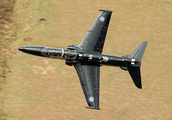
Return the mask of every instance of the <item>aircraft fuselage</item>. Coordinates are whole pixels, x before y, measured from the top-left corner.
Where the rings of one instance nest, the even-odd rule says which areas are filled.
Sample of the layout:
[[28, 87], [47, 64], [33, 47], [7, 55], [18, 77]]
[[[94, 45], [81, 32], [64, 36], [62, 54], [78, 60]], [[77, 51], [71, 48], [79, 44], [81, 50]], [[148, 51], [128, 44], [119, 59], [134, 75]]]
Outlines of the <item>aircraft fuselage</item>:
[[133, 61], [130, 59], [123, 57], [115, 56], [111, 55], [103, 54], [97, 52], [85, 50], [78, 47], [72, 46], [74, 45], [70, 45], [69, 44], [68, 49], [66, 49], [52, 48], [48, 47], [30, 46], [20, 47], [19, 50], [26, 53], [38, 56], [53, 58], [57, 59], [61, 59], [66, 60], [66, 64], [71, 66], [74, 65], [80, 64], [87, 65], [99, 65], [97, 66], [104, 65], [117, 66], [126, 67], [130, 65], [131, 65], [132, 62], [136, 62], [138, 61]]

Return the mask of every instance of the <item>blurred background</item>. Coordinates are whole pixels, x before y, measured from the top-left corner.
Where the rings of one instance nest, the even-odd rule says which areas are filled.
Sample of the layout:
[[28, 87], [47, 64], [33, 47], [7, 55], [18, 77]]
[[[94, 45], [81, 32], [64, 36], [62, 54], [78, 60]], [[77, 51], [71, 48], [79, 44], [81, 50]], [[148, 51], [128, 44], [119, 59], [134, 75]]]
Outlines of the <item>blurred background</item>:
[[[94, 120], [113, 120], [172, 120], [172, 114], [172, 39], [172, 0], [146, 0], [142, 1], [138, 0], [118, 0], [114, 1], [110, 0], [86, 0], [75, 0], [71, 1], [67, 0], [51, 0], [47, 1], [37, 0], [1, 0], [0, 5], [0, 120], [55, 120], [85, 120], [89, 119]], [[69, 44], [78, 45], [100, 12], [98, 9], [113, 10], [104, 47], [103, 53], [120, 56], [127, 54], [131, 54], [138, 45], [145, 40], [149, 42], [143, 57], [141, 70], [142, 78], [142, 89], [136, 88], [128, 73], [117, 67], [112, 67], [102, 66], [100, 74], [100, 111], [94, 110], [86, 109], [87, 104], [76, 72], [74, 67], [65, 66], [65, 61], [55, 59], [43, 58], [26, 54], [17, 50], [18, 47], [25, 46], [43, 46], [61, 48], [66, 49]]]

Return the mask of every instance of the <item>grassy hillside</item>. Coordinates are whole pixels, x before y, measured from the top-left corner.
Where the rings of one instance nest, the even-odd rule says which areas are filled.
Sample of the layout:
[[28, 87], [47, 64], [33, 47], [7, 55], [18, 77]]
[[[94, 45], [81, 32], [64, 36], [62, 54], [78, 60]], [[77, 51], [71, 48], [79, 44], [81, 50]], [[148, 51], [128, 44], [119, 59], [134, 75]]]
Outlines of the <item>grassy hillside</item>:
[[[37, 119], [44, 120], [55, 120], [68, 119], [73, 120], [102, 119], [113, 120], [111, 119], [122, 120], [153, 120], [157, 119], [162, 120], [168, 120], [172, 119], [172, 88], [171, 90], [172, 82], [172, 47], [171, 49], [172, 41], [172, 17], [172, 2], [161, 0], [155, 0], [151, 1], [147, 0], [142, 1], [136, 0], [127, 0], [119, 1], [105, 0], [94, 1], [89, 0], [85, 1], [73, 0], [75, 1], [62, 0], [64, 1], [54, 0], [45, 1], [37, 0], [17, 0], [14, 7], [15, 22], [19, 27], [16, 34], [17, 38], [9, 47], [16, 53], [11, 59], [7, 61], [11, 72], [7, 74], [5, 79], [8, 83], [2, 89], [1, 97], [3, 101], [3, 114], [7, 114], [6, 119], [12, 120], [23, 119], [33, 120]], [[79, 81], [78, 77], [74, 68], [65, 65], [65, 61], [46, 58], [42, 58], [25, 54], [15, 49], [24, 45], [46, 46], [50, 47], [65, 48], [70, 44], [77, 45], [81, 40], [96, 18], [99, 13], [98, 9], [107, 9], [113, 11], [107, 35], [103, 53], [121, 56], [125, 54], [131, 54], [136, 47], [143, 41], [148, 41], [148, 46], [142, 60], [142, 79], [143, 89], [141, 90], [136, 88], [127, 72], [123, 71], [119, 68], [113, 67], [101, 67], [100, 80], [100, 111], [86, 109], [85, 106], [87, 106]], [[41, 18], [47, 19], [44, 21], [40, 21]]]
[[12, 11], [13, 13], [13, 8], [15, 1], [13, 0], [9, 1], [1, 1], [0, 4], [0, 87], [1, 89], [1, 84], [4, 84], [5, 82], [4, 77], [5, 79], [5, 74], [9, 71], [7, 63], [7, 59], [9, 59], [11, 55], [9, 52], [10, 51], [11, 51], [9, 47], [7, 46], [10, 44], [15, 40], [16, 36], [16, 32], [14, 31], [13, 30], [17, 28], [16, 24], [13, 23], [13, 18]]
[[[11, 58], [12, 54], [15, 54], [10, 47], [8, 47], [15, 39], [16, 41], [16, 31], [14, 31], [14, 29], [16, 30], [17, 29], [17, 25], [13, 22], [13, 9], [15, 1], [16, 0], [6, 1], [8, 0], [3, 1], [1, 0], [0, 3], [0, 98], [4, 91], [2, 91], [2, 86], [6, 84], [8, 82], [4, 79], [6, 79], [6, 75], [10, 72], [10, 68], [8, 64], [7, 63], [10, 58]], [[4, 100], [0, 99], [0, 119], [3, 120], [6, 115], [6, 114], [3, 113], [3, 101]]]

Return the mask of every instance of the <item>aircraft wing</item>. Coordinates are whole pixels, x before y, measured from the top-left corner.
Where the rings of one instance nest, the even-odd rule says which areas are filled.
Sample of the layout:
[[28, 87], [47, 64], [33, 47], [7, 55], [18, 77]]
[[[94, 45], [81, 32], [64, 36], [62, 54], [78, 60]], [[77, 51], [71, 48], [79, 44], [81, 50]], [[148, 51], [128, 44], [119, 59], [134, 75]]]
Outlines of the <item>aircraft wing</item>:
[[99, 82], [100, 70], [100, 66], [84, 65], [77, 65], [75, 66], [74, 66], [76, 70], [79, 77], [82, 88], [87, 102], [89, 106], [90, 107], [85, 107], [87, 108], [94, 109], [98, 109], [99, 111]]
[[99, 53], [102, 53], [103, 48], [107, 32], [111, 16], [112, 12], [113, 11], [105, 10], [100, 10], [98, 11], [102, 11], [96, 19], [84, 37], [78, 46], [79, 47], [86, 50], [95, 51]]

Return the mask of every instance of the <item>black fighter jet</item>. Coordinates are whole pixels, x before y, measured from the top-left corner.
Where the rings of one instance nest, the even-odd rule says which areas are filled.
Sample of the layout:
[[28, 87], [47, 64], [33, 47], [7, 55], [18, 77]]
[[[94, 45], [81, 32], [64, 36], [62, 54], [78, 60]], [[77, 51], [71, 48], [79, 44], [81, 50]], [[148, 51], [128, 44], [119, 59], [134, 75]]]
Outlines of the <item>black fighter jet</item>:
[[48, 57], [58, 59], [63, 59], [66, 61], [66, 65], [73, 66], [75, 67], [77, 73], [88, 105], [89, 106], [85, 108], [95, 109], [99, 109], [99, 86], [100, 80], [99, 82], [100, 74], [100, 66], [104, 65], [117, 66], [121, 68], [123, 70], [128, 71], [133, 81], [137, 87], [141, 89], [142, 88], [140, 70], [141, 64], [141, 60], [148, 42], [142, 42], [134, 51], [131, 55], [123, 55], [122, 57], [104, 54], [102, 54], [104, 44], [109, 24], [112, 12], [113, 11], [105, 10], [100, 10], [98, 11], [102, 11], [98, 16], [78, 46], [70, 45], [65, 49], [52, 48], [48, 47], [30, 46], [19, 47], [18, 49], [23, 52], [30, 54], [44, 57]]

